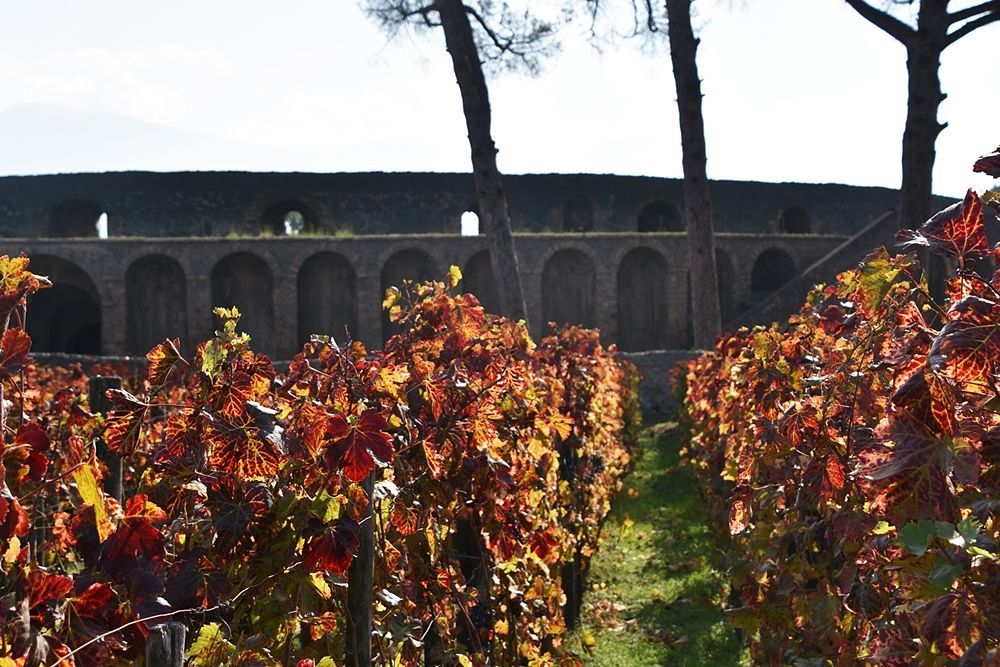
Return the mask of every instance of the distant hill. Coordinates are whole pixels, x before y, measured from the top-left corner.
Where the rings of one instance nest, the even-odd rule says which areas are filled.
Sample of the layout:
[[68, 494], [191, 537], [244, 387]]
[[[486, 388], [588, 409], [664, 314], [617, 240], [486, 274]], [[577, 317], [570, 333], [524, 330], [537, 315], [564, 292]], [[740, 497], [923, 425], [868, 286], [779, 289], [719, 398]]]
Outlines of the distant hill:
[[58, 172], [62, 173], [129, 170], [175, 171], [189, 169], [196, 164], [211, 164], [216, 169], [234, 169], [257, 171], [328, 171], [332, 161], [330, 156], [319, 153], [246, 143], [198, 131], [183, 130], [108, 113], [84, 112], [61, 107], [36, 104], [22, 104], [0, 111], [0, 175], [27, 175]]

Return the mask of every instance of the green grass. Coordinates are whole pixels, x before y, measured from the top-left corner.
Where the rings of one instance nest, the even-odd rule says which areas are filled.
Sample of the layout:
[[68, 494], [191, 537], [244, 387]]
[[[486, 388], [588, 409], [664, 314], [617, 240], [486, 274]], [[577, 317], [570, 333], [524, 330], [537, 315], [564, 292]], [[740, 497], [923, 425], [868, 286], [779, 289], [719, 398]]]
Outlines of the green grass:
[[[705, 666], [749, 665], [747, 652], [741, 649], [721, 610], [724, 605], [726, 590], [722, 576], [709, 565], [712, 546], [695, 482], [687, 469], [678, 466], [681, 432], [673, 423], [653, 427], [641, 440], [638, 463], [626, 482], [604, 527], [602, 543], [592, 562], [584, 604], [583, 628], [571, 640], [568, 647], [583, 652], [585, 664], [597, 667], [628, 667], [652, 665]], [[591, 644], [592, 655], [583, 650], [583, 644]]]

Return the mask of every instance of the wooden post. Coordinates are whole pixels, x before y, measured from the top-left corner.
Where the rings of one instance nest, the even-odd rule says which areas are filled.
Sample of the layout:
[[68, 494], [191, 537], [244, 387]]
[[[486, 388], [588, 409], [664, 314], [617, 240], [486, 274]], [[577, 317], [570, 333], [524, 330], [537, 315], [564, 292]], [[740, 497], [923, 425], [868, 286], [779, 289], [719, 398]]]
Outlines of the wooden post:
[[[121, 503], [123, 499], [123, 466], [120, 457], [115, 453], [109, 450], [102, 439], [97, 441], [98, 455], [106, 465], [109, 471], [109, 475], [104, 484], [106, 493], [113, 497]], [[111, 376], [92, 376], [89, 381], [88, 393], [90, 412], [105, 414], [111, 409], [111, 404], [105, 394], [108, 389], [120, 389], [122, 385], [121, 377]]]
[[149, 633], [146, 640], [146, 667], [183, 667], [184, 661], [187, 629], [185, 625], [179, 622], [169, 622], [156, 625], [149, 628]]
[[372, 630], [374, 571], [374, 529], [373, 496], [375, 480], [375, 470], [361, 483], [368, 499], [359, 527], [359, 548], [348, 570], [348, 601], [345, 656], [348, 667], [372, 667]]

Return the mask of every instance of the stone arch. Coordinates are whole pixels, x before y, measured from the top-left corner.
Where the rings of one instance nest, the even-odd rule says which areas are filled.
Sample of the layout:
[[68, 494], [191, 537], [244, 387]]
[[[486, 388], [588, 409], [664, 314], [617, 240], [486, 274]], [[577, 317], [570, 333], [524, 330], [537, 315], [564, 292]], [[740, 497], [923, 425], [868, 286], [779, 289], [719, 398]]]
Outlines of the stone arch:
[[638, 351], [667, 348], [668, 344], [667, 338], [668, 326], [667, 264], [662, 254], [648, 247], [640, 247], [632, 250], [623, 258], [618, 268], [617, 284], [618, 338], [619, 348], [625, 351]]
[[813, 232], [813, 221], [809, 213], [801, 206], [793, 206], [783, 209], [780, 213], [778, 219], [778, 229], [780, 233], [791, 234], [808, 234]]
[[100, 297], [96, 285], [84, 269], [69, 260], [53, 256], [36, 256], [31, 259], [30, 270], [36, 274], [48, 276], [54, 287], [42, 290], [29, 298], [26, 329], [32, 340], [32, 350], [39, 352], [57, 352], [75, 354], [100, 354], [102, 317]]
[[276, 236], [294, 236], [304, 232], [316, 232], [319, 228], [319, 218], [314, 208], [297, 199], [285, 199], [269, 205], [261, 215], [260, 224], [262, 232], [272, 234]]
[[213, 307], [237, 307], [242, 315], [237, 329], [251, 335], [251, 346], [256, 350], [273, 354], [276, 346], [273, 295], [273, 274], [266, 261], [259, 256], [246, 252], [236, 252], [223, 258], [216, 263], [211, 272], [211, 294]]
[[304, 342], [314, 333], [332, 335], [335, 340], [342, 341], [348, 336], [355, 336], [358, 330], [358, 314], [356, 273], [349, 260], [337, 253], [326, 251], [311, 255], [301, 266], [297, 275], [298, 315], [298, 334], [300, 342]]
[[474, 294], [488, 313], [500, 314], [500, 302], [489, 250], [483, 250], [476, 253], [468, 260], [463, 271], [463, 288], [465, 292]]
[[717, 282], [720, 307], [720, 321], [724, 325], [736, 315], [734, 287], [736, 278], [732, 261], [726, 252], [717, 248], [715, 252], [716, 260]]
[[569, 232], [588, 232], [594, 230], [594, 214], [592, 200], [586, 195], [579, 192], [570, 196], [565, 202], [563, 208], [563, 230]]
[[781, 287], [795, 276], [796, 270], [793, 258], [784, 250], [780, 248], [769, 248], [761, 253], [754, 262], [751, 274], [751, 294], [754, 301], [758, 300], [767, 294]]
[[685, 225], [682, 213], [676, 206], [660, 199], [645, 206], [639, 213], [637, 224], [637, 231], [642, 232], [675, 231], [685, 231]]
[[187, 287], [184, 269], [175, 259], [161, 255], [148, 255], [135, 260], [128, 267], [125, 278], [126, 314], [126, 351], [131, 354], [143, 355], [166, 338], [180, 338], [182, 342], [187, 342], [188, 333], [187, 318]]
[[568, 323], [591, 327], [596, 326], [596, 272], [594, 260], [585, 253], [576, 249], [568, 248], [557, 251], [546, 261], [542, 274], [542, 315], [544, 323], [553, 322], [559, 325]]
[[[438, 274], [433, 260], [429, 254], [422, 250], [410, 248], [401, 250], [392, 255], [383, 265], [380, 273], [382, 294], [391, 287], [401, 288], [404, 280], [421, 282], [434, 279]], [[383, 312], [383, 342], [387, 341], [391, 336], [399, 332], [400, 328], [389, 321], [387, 312]]]
[[106, 214], [104, 207], [98, 203], [91, 200], [69, 200], [58, 203], [49, 210], [48, 236], [58, 238], [79, 238], [98, 237], [98, 229], [97, 225], [102, 216]]

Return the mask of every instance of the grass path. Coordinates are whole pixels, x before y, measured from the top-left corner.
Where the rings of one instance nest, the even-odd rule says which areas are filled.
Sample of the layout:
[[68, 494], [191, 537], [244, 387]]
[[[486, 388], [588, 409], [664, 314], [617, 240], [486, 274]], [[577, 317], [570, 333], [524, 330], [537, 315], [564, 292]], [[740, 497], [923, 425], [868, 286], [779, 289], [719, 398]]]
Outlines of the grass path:
[[722, 613], [724, 586], [721, 576], [710, 567], [708, 555], [711, 546], [703, 510], [690, 472], [679, 466], [680, 430], [671, 424], [655, 426], [640, 442], [640, 458], [615, 504], [603, 531], [603, 541], [592, 563], [584, 605], [584, 625], [572, 642], [583, 652], [585, 664], [597, 667], [634, 667], [650, 665], [712, 666], [749, 665]]

